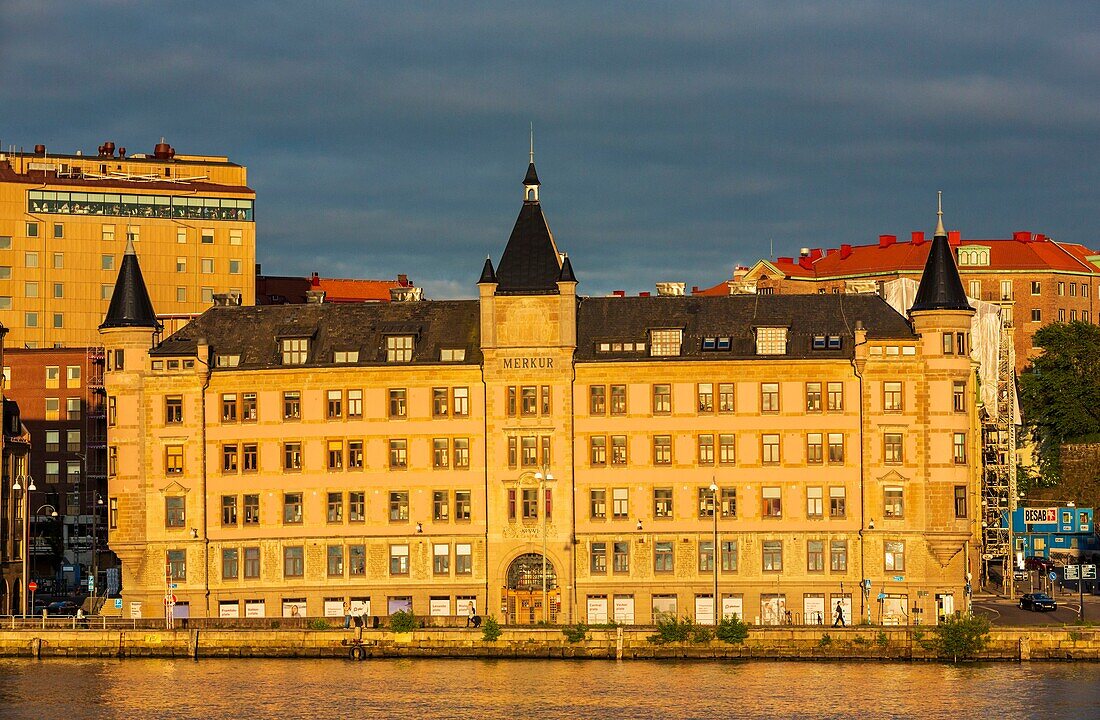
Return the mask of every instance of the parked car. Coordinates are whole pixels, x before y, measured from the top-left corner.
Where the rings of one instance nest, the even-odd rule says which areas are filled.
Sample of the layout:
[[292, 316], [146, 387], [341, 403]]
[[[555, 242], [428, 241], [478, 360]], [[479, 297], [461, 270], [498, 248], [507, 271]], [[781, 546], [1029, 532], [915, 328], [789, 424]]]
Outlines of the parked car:
[[1048, 572], [1054, 567], [1054, 563], [1049, 559], [1039, 556], [1030, 556], [1025, 558], [1024, 565], [1025, 569], [1028, 570], [1038, 571], [1044, 573]]
[[77, 603], [70, 601], [57, 601], [49, 604], [46, 609], [48, 615], [55, 616], [75, 616], [80, 607]]
[[1057, 609], [1057, 605], [1054, 599], [1045, 593], [1029, 593], [1023, 595], [1018, 606], [1022, 609], [1033, 611], [1052, 611]]

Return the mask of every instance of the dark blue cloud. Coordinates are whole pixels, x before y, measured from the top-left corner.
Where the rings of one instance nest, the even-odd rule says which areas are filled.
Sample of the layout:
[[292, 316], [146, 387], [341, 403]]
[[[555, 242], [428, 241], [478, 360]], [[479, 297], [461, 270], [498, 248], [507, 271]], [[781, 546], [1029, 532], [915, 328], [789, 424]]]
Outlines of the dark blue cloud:
[[436, 295], [471, 294], [484, 254], [499, 256], [519, 206], [529, 120], [534, 120], [544, 206], [560, 247], [573, 258], [583, 293], [648, 289], [659, 279], [707, 285], [726, 277], [732, 264], [808, 246], [870, 241], [880, 233], [931, 228], [936, 189], [945, 190], [949, 224], [970, 236], [1001, 236], [1023, 228], [1094, 246], [1100, 167], [1100, 12], [1093, 4], [825, 3], [500, 3], [464, 4], [252, 2], [215, 3], [45, 2], [9, 0], [0, 14], [0, 142], [88, 151], [108, 137], [132, 150], [149, 148], [164, 134], [180, 152], [227, 154], [248, 167], [258, 199], [258, 255], [267, 272], [383, 277], [406, 271]]

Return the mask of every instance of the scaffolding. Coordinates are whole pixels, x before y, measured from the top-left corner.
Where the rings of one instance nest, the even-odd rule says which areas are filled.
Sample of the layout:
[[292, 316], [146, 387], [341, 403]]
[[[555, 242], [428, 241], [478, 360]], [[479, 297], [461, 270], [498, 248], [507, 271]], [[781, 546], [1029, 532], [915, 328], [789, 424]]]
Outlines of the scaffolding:
[[989, 412], [990, 408], [984, 408], [982, 413], [983, 463], [981, 491], [982, 495], [982, 554], [984, 579], [988, 582], [990, 568], [1000, 566], [1002, 586], [1008, 596], [1012, 598], [1015, 566], [1013, 562], [1014, 542], [1011, 519], [1017, 503], [1016, 450], [1016, 429], [1019, 422], [1019, 414], [1016, 390], [1013, 315], [1011, 298], [1000, 301], [1000, 331], [998, 335], [995, 412]]

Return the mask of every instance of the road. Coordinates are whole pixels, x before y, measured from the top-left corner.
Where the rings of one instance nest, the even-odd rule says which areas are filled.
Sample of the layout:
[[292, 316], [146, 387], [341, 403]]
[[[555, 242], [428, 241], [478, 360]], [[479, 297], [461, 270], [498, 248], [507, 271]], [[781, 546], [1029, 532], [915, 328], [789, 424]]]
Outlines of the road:
[[[1039, 612], [1020, 609], [1018, 599], [1014, 601], [996, 596], [976, 596], [973, 601], [974, 614], [983, 615], [990, 618], [993, 625], [1012, 626], [1045, 625], [1068, 625], [1077, 623], [1079, 603], [1077, 594], [1059, 593], [1054, 596], [1058, 609], [1054, 611]], [[1084, 595], [1086, 622], [1100, 622], [1100, 596]]]

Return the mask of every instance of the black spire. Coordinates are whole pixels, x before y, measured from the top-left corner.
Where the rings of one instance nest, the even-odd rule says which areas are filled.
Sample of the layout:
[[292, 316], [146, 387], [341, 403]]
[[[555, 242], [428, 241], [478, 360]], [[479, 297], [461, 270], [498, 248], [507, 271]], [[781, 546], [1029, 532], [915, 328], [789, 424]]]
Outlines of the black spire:
[[942, 203], [938, 212], [938, 223], [928, 257], [912, 307], [909, 312], [935, 310], [955, 310], [972, 311], [966, 296], [942, 221]]
[[556, 283], [562, 271], [562, 264], [551, 233], [542, 211], [538, 196], [539, 181], [532, 160], [524, 181], [525, 193], [523, 204], [497, 269], [497, 294], [549, 294], [558, 292]]
[[157, 318], [147, 291], [132, 241], [128, 241], [127, 246], [117, 278], [108, 310], [100, 329], [131, 327], [142, 327], [160, 331], [162, 325]]
[[490, 258], [487, 257], [480, 277], [477, 284], [492, 283], [496, 283], [497, 281], [496, 275]]
[[575, 275], [573, 271], [569, 257], [566, 255], [563, 261], [560, 273], [559, 272], [558, 282], [577, 282]]
[[527, 187], [531, 185], [538, 186], [541, 184], [538, 178], [534, 163], [530, 162], [522, 184]]

